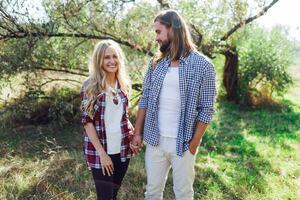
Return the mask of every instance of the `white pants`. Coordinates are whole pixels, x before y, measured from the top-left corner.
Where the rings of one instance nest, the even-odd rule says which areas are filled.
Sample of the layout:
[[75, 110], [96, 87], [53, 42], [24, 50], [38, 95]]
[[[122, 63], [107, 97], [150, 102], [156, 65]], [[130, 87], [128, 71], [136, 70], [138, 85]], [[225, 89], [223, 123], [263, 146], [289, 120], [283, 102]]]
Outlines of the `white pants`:
[[159, 144], [156, 148], [148, 144], [146, 145], [145, 162], [147, 179], [147, 183], [145, 196], [145, 200], [163, 200], [163, 193], [170, 168], [172, 167], [173, 173], [173, 189], [175, 194], [176, 200], [193, 200], [194, 193], [193, 188], [193, 184], [195, 177], [195, 172], [194, 168], [195, 162], [195, 155], [192, 155], [189, 150], [184, 153], [182, 157], [176, 155], [176, 138], [165, 137], [161, 136]]

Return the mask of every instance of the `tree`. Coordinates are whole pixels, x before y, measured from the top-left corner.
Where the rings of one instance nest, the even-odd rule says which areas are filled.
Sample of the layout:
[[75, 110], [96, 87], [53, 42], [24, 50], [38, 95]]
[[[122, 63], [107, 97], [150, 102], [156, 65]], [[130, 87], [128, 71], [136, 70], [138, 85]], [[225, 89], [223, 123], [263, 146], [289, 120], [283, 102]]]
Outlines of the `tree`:
[[[62, 59], [58, 62], [53, 60], [59, 55], [52, 52], [50, 53], [52, 60], [45, 55], [40, 55], [37, 60], [33, 55], [39, 52], [33, 50], [26, 55], [30, 60], [26, 66], [34, 70], [40, 69], [41, 70], [62, 71], [73, 74], [78, 74], [87, 75], [86, 63], [71, 56], [70, 52], [80, 57], [80, 53], [86, 55], [89, 48], [95, 39], [111, 39], [122, 45], [127, 53], [128, 57], [134, 57], [130, 63], [131, 67], [142, 65], [140, 61], [145, 61], [145, 55], [152, 55], [155, 50], [155, 46], [152, 33], [152, 21], [155, 15], [159, 10], [167, 8], [175, 8], [184, 16], [191, 28], [193, 37], [199, 50], [211, 58], [220, 53], [225, 56], [224, 77], [223, 83], [226, 89], [228, 100], [237, 102], [238, 98], [237, 93], [238, 83], [237, 79], [239, 58], [234, 45], [231, 40], [235, 33], [242, 27], [250, 23], [268, 11], [279, 0], [257, 0], [251, 3], [245, 0], [229, 0], [225, 1], [217, 0], [212, 0], [201, 2], [195, 0], [181, 1], [159, 1], [155, 4], [144, 1], [137, 2], [133, 1], [118, 0], [108, 1], [83, 0], [55, 1], [46, 0], [42, 2], [46, 15], [43, 20], [35, 20], [30, 16], [28, 10], [20, 14], [19, 9], [25, 1], [15, 1], [14, 4], [9, 4], [9, 1], [1, 2], [0, 7], [0, 40], [6, 43], [19, 40], [26, 39], [29, 41], [35, 41], [38, 45], [33, 47], [42, 50], [42, 43], [52, 44], [53, 51], [57, 51], [68, 56], [68, 61]], [[135, 89], [140, 89], [140, 80], [133, 85]], [[69, 49], [68, 53], [63, 53], [65, 49]], [[8, 69], [2, 64], [3, 69]], [[15, 65], [19, 63], [9, 63]], [[20, 70], [20, 65], [16, 67]], [[62, 44], [63, 48], [59, 49]]]
[[273, 94], [282, 95], [288, 88], [292, 84], [292, 80], [290, 76], [287, 72], [287, 68], [291, 63], [293, 55], [294, 45], [286, 38], [286, 34], [284, 28], [279, 26], [274, 28], [270, 31], [265, 30], [255, 24], [246, 28], [237, 38], [236, 44], [238, 48], [240, 62], [239, 63], [239, 70], [238, 74], [239, 78], [239, 88], [236, 89], [241, 103], [251, 105], [256, 104], [257, 101], [263, 103], [265, 103], [262, 101], [271, 99]]

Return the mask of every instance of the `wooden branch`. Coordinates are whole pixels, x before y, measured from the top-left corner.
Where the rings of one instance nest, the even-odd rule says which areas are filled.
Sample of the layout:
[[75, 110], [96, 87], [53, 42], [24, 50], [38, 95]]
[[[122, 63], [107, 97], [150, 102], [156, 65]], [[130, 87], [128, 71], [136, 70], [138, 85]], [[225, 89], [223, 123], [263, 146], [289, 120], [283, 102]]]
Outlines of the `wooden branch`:
[[[2, 16], [4, 20], [0, 26], [5, 32], [0, 34], [0, 40], [6, 40], [19, 38], [34, 37], [73, 37], [91, 39], [99, 39], [101, 40], [106, 39], [110, 39], [122, 45], [127, 46], [132, 49], [136, 50], [142, 53], [151, 56], [155, 55], [149, 49], [142, 47], [127, 40], [120, 38], [115, 35], [107, 33], [101, 34], [91, 34], [83, 33], [78, 29], [71, 24], [67, 16], [63, 14], [63, 18], [67, 26], [68, 26], [73, 30], [69, 32], [58, 32], [38, 30], [34, 30], [34, 31], [26, 29], [19, 24], [18, 24], [16, 19], [5, 11], [1, 6], [0, 8], [0, 16]], [[134, 0], [126, 0], [122, 3], [134, 2]], [[2, 24], [5, 23], [6, 25]]]
[[147, 55], [153, 56], [154, 54], [150, 51], [137, 45], [125, 40], [123, 40], [114, 36], [97, 35], [81, 33], [64, 33], [60, 32], [56, 33], [48, 32], [24, 32], [18, 31], [20, 32], [16, 32], [4, 35], [0, 35], [0, 41], [3, 40], [11, 39], [16, 38], [37, 37], [75, 37], [79, 38], [96, 39], [101, 39], [101, 40], [105, 39], [109, 39], [113, 40], [118, 43], [129, 47], [133, 49], [143, 53]]
[[[0, 16], [2, 16], [2, 17], [7, 20], [5, 20], [3, 21], [9, 22], [16, 27], [18, 31], [26, 32], [26, 31], [22, 26], [17, 23], [17, 19], [9, 14], [4, 10], [3, 11], [2, 7], [0, 7]], [[9, 27], [8, 28], [9, 30]]]
[[140, 83], [136, 83], [132, 84], [131, 88], [132, 86], [132, 90], [133, 89], [137, 91], [142, 91], [142, 84]]
[[73, 71], [68, 69], [62, 68], [64, 69], [47, 68], [43, 67], [34, 67], [35, 69], [49, 71], [62, 72], [71, 74], [76, 75], [83, 76], [87, 77], [88, 75], [88, 73], [79, 72], [77, 71]]
[[50, 83], [59, 81], [68, 82], [74, 82], [80, 84], [81, 84], [83, 83], [77, 80], [71, 79], [51, 79], [49, 80], [48, 80], [39, 85], [41, 87], [42, 87]]
[[240, 22], [237, 24], [223, 36], [220, 40], [220, 41], [224, 41], [228, 39], [233, 33], [243, 26], [253, 21], [266, 13], [273, 5], [279, 1], [280, 0], [273, 0], [270, 4], [266, 6], [259, 12], [255, 15], [241, 22]]
[[192, 29], [193, 31], [194, 29], [194, 33], [196, 33], [198, 38], [197, 39], [196, 44], [199, 48], [200, 47], [202, 43], [203, 35], [199, 29], [199, 28], [194, 25], [195, 24], [190, 24], [190, 25]]
[[128, 3], [135, 2], [135, 0], [121, 0], [122, 3]]
[[[77, 14], [87, 5], [91, 2], [93, 2], [93, 0], [88, 0], [82, 3], [79, 3], [79, 4], [76, 9], [75, 9], [71, 11], [66, 10], [66, 8], [64, 5], [63, 8], [62, 14], [64, 21], [67, 23], [65, 24], [71, 28], [71, 31], [76, 31], [78, 33], [82, 33], [81, 30], [85, 30], [79, 27], [75, 27], [69, 20], [69, 18], [73, 17], [77, 17]], [[70, 13], [70, 16], [66, 14], [66, 13]]]
[[168, 4], [168, 0], [157, 0], [160, 5], [162, 9], [170, 9], [171, 8], [169, 2]]

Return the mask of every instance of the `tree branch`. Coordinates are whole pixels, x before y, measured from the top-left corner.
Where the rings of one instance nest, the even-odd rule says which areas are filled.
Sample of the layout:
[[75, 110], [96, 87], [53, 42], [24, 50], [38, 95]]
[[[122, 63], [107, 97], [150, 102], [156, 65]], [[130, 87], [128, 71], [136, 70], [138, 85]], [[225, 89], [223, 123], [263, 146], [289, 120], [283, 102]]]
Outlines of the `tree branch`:
[[194, 38], [196, 41], [196, 45], [200, 47], [202, 43], [203, 35], [199, 29], [199, 28], [194, 25], [195, 24], [190, 24], [190, 27], [192, 28], [193, 32], [191, 33], [196, 35], [196, 37]]
[[71, 82], [75, 82], [76, 83], [83, 84], [81, 82], [73, 79], [51, 79], [49, 80], [48, 80], [39, 85], [41, 87], [42, 87], [50, 83], [58, 81]]
[[84, 73], [76, 71], [73, 71], [68, 69], [62, 68], [64, 69], [47, 68], [43, 67], [34, 67], [35, 69], [49, 71], [62, 72], [72, 74], [74, 75], [85, 76], [85, 77], [88, 76], [88, 73]]
[[168, 0], [157, 0], [160, 5], [162, 9], [170, 9], [170, 3], [169, 5]]
[[102, 39], [100, 40], [109, 39], [113, 40], [116, 42], [122, 45], [124, 45], [143, 53], [147, 55], [153, 56], [154, 54], [150, 51], [145, 48], [144, 48], [125, 40], [123, 40], [114, 36], [106, 36], [89, 34], [81, 33], [64, 33], [60, 32], [56, 33], [48, 32], [24, 32], [18, 31], [20, 32], [16, 32], [4, 35], [0, 35], [0, 41], [3, 40], [11, 39], [16, 38], [37, 37], [75, 37], [79, 38], [96, 39]]
[[273, 0], [270, 4], [266, 6], [259, 12], [255, 15], [245, 20], [240, 22], [237, 24], [223, 36], [220, 40], [220, 41], [224, 41], [228, 39], [233, 33], [243, 26], [253, 21], [266, 13], [273, 5], [279, 1], [280, 0]]

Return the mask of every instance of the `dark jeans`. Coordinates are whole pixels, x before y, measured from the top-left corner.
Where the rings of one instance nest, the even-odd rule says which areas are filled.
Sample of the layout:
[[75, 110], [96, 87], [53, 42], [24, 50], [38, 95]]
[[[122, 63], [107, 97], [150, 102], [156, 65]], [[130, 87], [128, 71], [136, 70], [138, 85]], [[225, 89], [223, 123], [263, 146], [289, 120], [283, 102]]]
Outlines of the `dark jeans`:
[[97, 196], [97, 200], [116, 200], [117, 193], [121, 185], [123, 179], [127, 170], [129, 162], [128, 158], [126, 162], [121, 162], [120, 154], [116, 154], [112, 155], [108, 155], [111, 157], [114, 167], [114, 174], [110, 176], [106, 175], [107, 176], [103, 176], [102, 169], [98, 169], [92, 168], [92, 173], [95, 184]]

